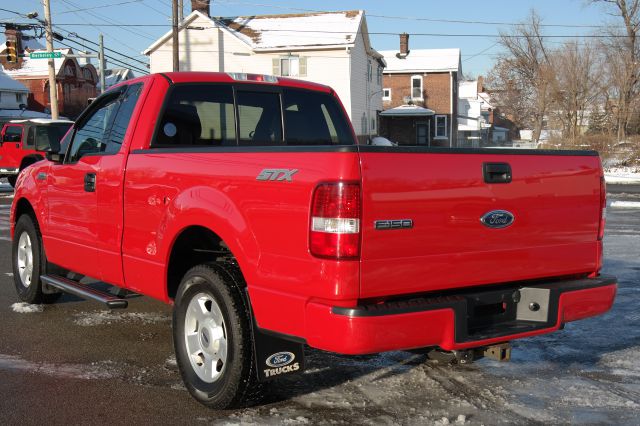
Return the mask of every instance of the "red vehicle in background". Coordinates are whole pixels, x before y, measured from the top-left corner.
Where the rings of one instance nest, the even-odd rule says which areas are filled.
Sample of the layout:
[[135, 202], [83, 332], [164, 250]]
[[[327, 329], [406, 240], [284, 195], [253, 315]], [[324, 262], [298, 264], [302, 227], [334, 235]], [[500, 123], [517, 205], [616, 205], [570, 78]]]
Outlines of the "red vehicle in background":
[[60, 149], [60, 141], [74, 122], [67, 120], [33, 119], [13, 120], [5, 124], [0, 133], [0, 178], [6, 177], [9, 183], [14, 187], [19, 172], [28, 166], [43, 159], [48, 151], [53, 150], [57, 153]]
[[303, 345], [344, 354], [365, 354], [393, 350], [418, 349], [451, 356], [462, 363], [481, 355], [508, 358], [510, 340], [556, 331], [568, 322], [604, 313], [612, 306], [617, 286], [615, 277], [600, 275], [606, 201], [603, 173], [598, 154], [592, 151], [497, 150], [359, 145], [336, 93], [329, 87], [291, 79], [249, 74], [199, 73], [165, 73], [128, 80], [102, 94], [85, 110], [64, 138], [60, 152], [54, 152], [19, 175], [10, 217], [14, 284], [20, 299], [31, 304], [54, 300], [60, 290], [105, 303], [110, 308], [126, 308], [127, 298], [102, 291], [81, 276], [173, 304], [173, 343], [180, 372], [189, 392], [200, 402], [215, 409], [242, 406], [258, 387], [257, 382], [305, 370]]

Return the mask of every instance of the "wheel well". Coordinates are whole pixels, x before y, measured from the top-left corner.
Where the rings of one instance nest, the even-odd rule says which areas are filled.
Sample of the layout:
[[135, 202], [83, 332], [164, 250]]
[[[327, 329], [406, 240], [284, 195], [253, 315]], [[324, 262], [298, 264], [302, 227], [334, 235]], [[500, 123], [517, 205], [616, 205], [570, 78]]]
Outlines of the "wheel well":
[[43, 157], [39, 155], [29, 155], [31, 156], [26, 156], [22, 159], [21, 164], [19, 170], [21, 171], [28, 166], [37, 162], [43, 160]]
[[17, 203], [15, 213], [15, 218], [16, 223], [23, 214], [27, 214], [31, 216], [34, 220], [34, 224], [38, 225], [37, 217], [33, 208], [29, 202], [25, 198], [21, 198]]
[[237, 266], [236, 260], [226, 244], [219, 236], [207, 228], [199, 226], [192, 226], [182, 231], [174, 243], [169, 259], [169, 263], [167, 277], [167, 293], [169, 298], [174, 299], [183, 276], [191, 268], [199, 264], [214, 262], [219, 262]]

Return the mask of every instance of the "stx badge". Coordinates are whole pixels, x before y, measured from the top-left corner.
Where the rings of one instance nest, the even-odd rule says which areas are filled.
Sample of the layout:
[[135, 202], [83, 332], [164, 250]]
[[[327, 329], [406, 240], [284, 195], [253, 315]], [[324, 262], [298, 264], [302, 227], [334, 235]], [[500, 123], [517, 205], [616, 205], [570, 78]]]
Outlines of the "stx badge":
[[263, 169], [260, 173], [256, 178], [256, 180], [263, 181], [287, 181], [291, 182], [294, 174], [298, 172], [298, 169]]

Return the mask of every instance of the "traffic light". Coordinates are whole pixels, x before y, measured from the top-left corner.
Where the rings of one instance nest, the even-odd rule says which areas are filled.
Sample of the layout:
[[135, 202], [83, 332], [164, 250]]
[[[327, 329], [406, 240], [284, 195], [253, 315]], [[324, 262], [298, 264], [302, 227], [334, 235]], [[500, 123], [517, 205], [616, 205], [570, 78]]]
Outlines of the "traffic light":
[[8, 63], [17, 63], [18, 61], [18, 56], [16, 46], [16, 41], [11, 41], [7, 40], [6, 43], [6, 59]]

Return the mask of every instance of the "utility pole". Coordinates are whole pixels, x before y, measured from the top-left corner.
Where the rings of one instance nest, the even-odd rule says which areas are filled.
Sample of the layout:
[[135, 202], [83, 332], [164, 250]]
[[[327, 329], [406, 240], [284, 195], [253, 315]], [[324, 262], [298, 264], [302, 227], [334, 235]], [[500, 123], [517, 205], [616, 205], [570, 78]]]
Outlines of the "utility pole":
[[105, 84], [105, 72], [106, 62], [104, 54], [104, 49], [103, 34], [99, 34], [99, 62], [100, 76], [99, 74], [100, 81], [100, 85], [101, 89], [100, 93], [104, 93], [105, 89], [106, 89]]
[[181, 24], [184, 19], [184, 7], [183, 0], [179, 0], [178, 7], [178, 15], [179, 21]]
[[178, 0], [172, 0], [172, 34], [173, 56], [173, 72], [179, 71], [179, 62], [178, 27]]
[[[59, 116], [58, 111], [57, 86], [55, 72], [54, 59], [48, 59], [49, 79], [50, 100], [51, 108], [51, 116], [53, 120], [58, 119]], [[44, 11], [45, 15], [46, 39], [47, 51], [52, 54], [53, 51], [53, 34], [51, 21], [50, 2], [49, 0], [43, 0]]]

